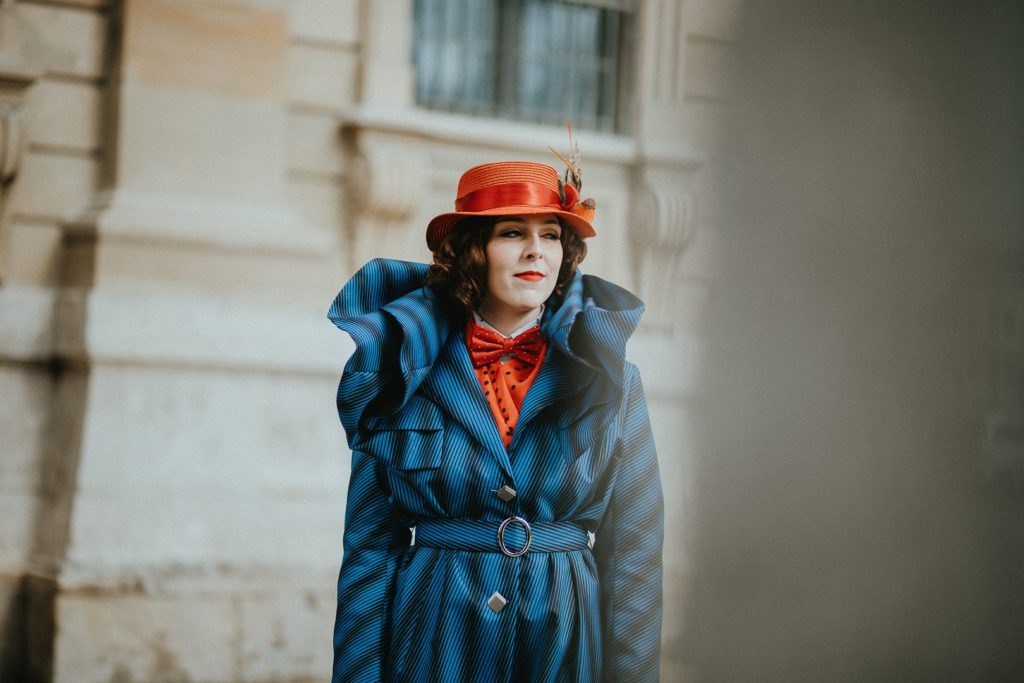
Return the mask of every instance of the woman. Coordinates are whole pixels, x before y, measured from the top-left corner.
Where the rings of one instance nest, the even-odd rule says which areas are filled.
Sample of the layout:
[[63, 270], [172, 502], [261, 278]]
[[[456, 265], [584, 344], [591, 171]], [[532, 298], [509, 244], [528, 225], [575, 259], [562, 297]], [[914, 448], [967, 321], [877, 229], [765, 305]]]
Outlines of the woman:
[[641, 300], [615, 285], [575, 270], [587, 250], [581, 239], [592, 236], [592, 202], [579, 203], [577, 189], [546, 164], [503, 162], [470, 168], [460, 179], [455, 211], [434, 218], [426, 230], [433, 266], [380, 259], [369, 262], [344, 286], [330, 309], [329, 318], [356, 341], [338, 390], [338, 409], [353, 453], [335, 631], [334, 681], [654, 681], [658, 680], [661, 612], [662, 501], [656, 457], [638, 371], [624, 359], [625, 346], [642, 313]]

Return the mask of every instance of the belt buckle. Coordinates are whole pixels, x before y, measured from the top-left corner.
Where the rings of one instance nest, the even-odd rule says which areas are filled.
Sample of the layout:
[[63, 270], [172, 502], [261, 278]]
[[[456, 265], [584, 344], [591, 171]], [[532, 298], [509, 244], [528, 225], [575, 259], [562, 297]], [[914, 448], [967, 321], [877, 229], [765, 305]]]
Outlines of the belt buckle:
[[[524, 518], [517, 516], [512, 516], [502, 521], [498, 529], [497, 536], [498, 544], [500, 549], [503, 554], [509, 557], [517, 557], [523, 555], [528, 551], [531, 544], [532, 536], [532, 531], [530, 525]], [[504, 543], [504, 531], [511, 522], [517, 522], [522, 525], [526, 533], [526, 541], [524, 547], [517, 551], [510, 551]]]

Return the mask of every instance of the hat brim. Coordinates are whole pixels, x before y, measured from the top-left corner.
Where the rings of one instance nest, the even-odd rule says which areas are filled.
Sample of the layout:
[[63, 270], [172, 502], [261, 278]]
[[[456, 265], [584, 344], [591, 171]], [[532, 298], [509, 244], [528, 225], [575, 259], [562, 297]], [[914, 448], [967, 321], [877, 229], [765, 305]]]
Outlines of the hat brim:
[[479, 216], [512, 216], [525, 215], [552, 214], [565, 221], [577, 236], [583, 239], [595, 236], [596, 232], [590, 222], [576, 214], [559, 209], [531, 205], [527, 206], [504, 206], [477, 212], [451, 212], [438, 215], [429, 222], [426, 233], [426, 239], [428, 247], [433, 253], [443, 240], [459, 222], [467, 218]]

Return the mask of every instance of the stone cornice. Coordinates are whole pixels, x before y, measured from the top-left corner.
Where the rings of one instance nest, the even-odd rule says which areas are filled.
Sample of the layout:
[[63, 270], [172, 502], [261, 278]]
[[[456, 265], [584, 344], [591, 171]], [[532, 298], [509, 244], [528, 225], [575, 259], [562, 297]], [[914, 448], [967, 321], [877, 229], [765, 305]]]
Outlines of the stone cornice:
[[59, 360], [73, 364], [171, 367], [337, 377], [353, 345], [326, 320], [324, 307], [310, 301], [304, 309], [283, 302], [241, 301], [239, 295], [219, 295], [163, 290], [157, 287], [85, 290], [77, 288], [56, 289], [26, 286], [0, 286], [0, 362], [43, 363]]
[[[548, 145], [556, 146], [565, 140], [566, 132], [562, 127], [541, 125], [432, 111], [400, 106], [362, 105], [337, 112], [343, 127], [406, 136], [459, 145], [546, 154]], [[668, 141], [658, 145], [643, 145], [631, 136], [607, 134], [584, 131], [573, 131], [589, 161], [628, 165], [650, 163], [693, 169], [705, 160], [688, 142], [682, 140]]]
[[[496, 148], [528, 152], [547, 152], [547, 146], [563, 142], [566, 135], [564, 128], [439, 112], [416, 108], [365, 105], [340, 112], [340, 117], [344, 125], [371, 130], [401, 134], [461, 145]], [[587, 159], [630, 164], [637, 156], [636, 143], [629, 137], [576, 131], [576, 136], [586, 151]]]
[[327, 376], [338, 376], [352, 347], [350, 340], [331, 326], [318, 302], [307, 302], [302, 309], [284, 302], [246, 301], [239, 295], [218, 295], [148, 287], [144, 289], [123, 287], [90, 290], [66, 289], [61, 293], [55, 314], [54, 351], [59, 358], [75, 363], [176, 367]]
[[65, 229], [69, 236], [97, 236], [107, 240], [128, 241], [219, 249], [242, 252], [321, 255], [337, 246], [333, 237], [307, 229], [295, 213], [283, 205], [272, 203], [254, 205], [250, 202], [234, 202], [121, 189], [96, 195], [91, 205], [67, 223]]

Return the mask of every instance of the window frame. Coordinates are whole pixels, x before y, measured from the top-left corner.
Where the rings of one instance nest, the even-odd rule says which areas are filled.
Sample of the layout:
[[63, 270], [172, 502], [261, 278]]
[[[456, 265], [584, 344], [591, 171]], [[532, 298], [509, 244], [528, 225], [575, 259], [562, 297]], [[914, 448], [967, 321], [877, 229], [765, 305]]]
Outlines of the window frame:
[[[629, 134], [633, 126], [635, 90], [636, 38], [638, 27], [638, 9], [634, 0], [532, 0], [539, 3], [593, 8], [618, 14], [615, 18], [605, 14], [598, 15], [597, 50], [588, 56], [595, 71], [595, 110], [574, 116], [570, 103], [568, 115], [546, 102], [535, 111], [530, 111], [520, 96], [520, 71], [525, 64], [518, 48], [520, 28], [525, 8], [524, 0], [493, 0], [496, 17], [492, 22], [491, 45], [489, 70], [494, 80], [485, 88], [486, 104], [474, 103], [459, 92], [450, 98], [430, 92], [430, 85], [424, 86], [419, 79], [426, 77], [417, 63], [421, 28], [417, 17], [425, 0], [415, 0], [410, 62], [414, 72], [416, 106], [425, 110], [536, 125], [560, 125], [568, 117], [578, 129], [605, 134]], [[448, 14], [459, 0], [433, 0], [440, 3]], [[601, 73], [601, 61], [613, 62], [607, 72]], [[440, 48], [435, 48], [435, 59], [439, 60]], [[606, 52], [604, 45], [615, 44]], [[604, 40], [610, 32], [611, 41]]]

